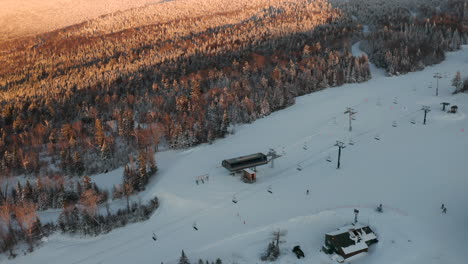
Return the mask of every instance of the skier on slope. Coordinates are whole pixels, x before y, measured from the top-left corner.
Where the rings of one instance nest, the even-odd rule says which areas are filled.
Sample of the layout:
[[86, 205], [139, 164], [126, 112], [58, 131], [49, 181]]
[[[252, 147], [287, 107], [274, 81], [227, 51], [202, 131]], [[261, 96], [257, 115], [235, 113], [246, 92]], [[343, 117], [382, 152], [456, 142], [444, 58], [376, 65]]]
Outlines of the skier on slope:
[[383, 211], [383, 205], [381, 204], [377, 207], [376, 211], [380, 213], [384, 212]]

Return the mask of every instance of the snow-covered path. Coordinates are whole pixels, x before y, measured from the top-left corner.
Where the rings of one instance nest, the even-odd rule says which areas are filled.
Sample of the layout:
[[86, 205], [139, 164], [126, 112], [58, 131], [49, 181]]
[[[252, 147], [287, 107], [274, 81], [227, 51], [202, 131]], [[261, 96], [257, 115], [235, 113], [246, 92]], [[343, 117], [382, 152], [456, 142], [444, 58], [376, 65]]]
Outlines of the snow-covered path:
[[[40, 264], [83, 263], [175, 263], [183, 248], [191, 260], [223, 258], [223, 263], [257, 263], [261, 252], [267, 245], [270, 231], [281, 227], [289, 231], [284, 246], [284, 254], [278, 263], [334, 263], [319, 251], [326, 233], [353, 220], [353, 208], [360, 208], [360, 220], [371, 225], [379, 236], [380, 241], [365, 258], [357, 259], [355, 263], [435, 263], [462, 263], [468, 258], [467, 195], [468, 147], [466, 110], [468, 106], [468, 94], [452, 96], [449, 77], [440, 81], [440, 97], [434, 97], [435, 90], [427, 88], [435, 72], [453, 73], [468, 69], [468, 46], [464, 46], [464, 50], [447, 54], [447, 61], [419, 72], [390, 78], [377, 69], [372, 69], [373, 79], [365, 83], [332, 88], [298, 98], [295, 105], [250, 124], [237, 127], [236, 133], [211, 145], [202, 145], [186, 151], [169, 151], [158, 154], [160, 172], [141, 198], [148, 199], [156, 195], [161, 198], [161, 206], [150, 220], [125, 227], [95, 238], [75, 238], [58, 234], [51, 237], [41, 248], [30, 254], [4, 263]], [[258, 183], [249, 185], [230, 175], [219, 165], [223, 159], [258, 152], [266, 152], [273, 147], [283, 156], [275, 161], [275, 167], [258, 167]], [[336, 170], [336, 139], [348, 143], [351, 138], [356, 143], [343, 149], [341, 169]], [[441, 112], [439, 103], [445, 100], [459, 106], [460, 113], [454, 115]], [[348, 118], [343, 113], [346, 106], [353, 106], [357, 113], [352, 132], [348, 132]], [[299, 262], [290, 250], [293, 246], [300, 244], [307, 257]], [[432, 106], [427, 125], [422, 125], [422, 105]], [[196, 186], [195, 177], [206, 173], [210, 175], [209, 182]], [[384, 206], [384, 214], [377, 214], [374, 209], [381, 202]], [[440, 209], [442, 203], [446, 204], [449, 213], [442, 215]], [[157, 232], [158, 241], [154, 243], [151, 237], [152, 232]], [[234, 193], [239, 201], [236, 205], [231, 202]], [[334, 160], [330, 163], [325, 160], [329, 154]], [[195, 221], [199, 230], [191, 228]], [[352, 52], [358, 52], [356, 44]], [[266, 192], [270, 186], [273, 193]], [[394, 120], [398, 127], [391, 126]]]

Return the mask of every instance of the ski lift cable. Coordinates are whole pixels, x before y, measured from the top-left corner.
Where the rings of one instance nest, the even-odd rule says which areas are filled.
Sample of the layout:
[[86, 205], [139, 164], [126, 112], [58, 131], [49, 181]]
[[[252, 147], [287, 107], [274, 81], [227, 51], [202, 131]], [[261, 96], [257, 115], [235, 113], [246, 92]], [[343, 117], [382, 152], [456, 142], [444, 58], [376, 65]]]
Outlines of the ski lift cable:
[[[301, 166], [303, 169], [311, 165], [312, 164], [306, 165], [304, 165], [304, 163], [314, 157], [324, 153], [325, 152], [333, 148], [333, 146], [329, 146], [322, 149], [318, 152], [314, 153], [298, 163], [297, 164]], [[292, 166], [289, 166], [275, 173], [278, 178], [272, 180], [275, 181], [279, 179], [284, 179], [284, 177], [278, 177], [279, 176], [283, 174], [284, 172], [289, 170], [293, 168], [298, 166], [293, 164]], [[378, 129], [379, 128], [372, 128], [357, 135], [351, 138], [356, 143], [356, 139], [368, 134]], [[397, 120], [400, 120], [415, 113], [419, 112], [419, 109], [414, 111], [406, 114], [398, 118]], [[256, 193], [255, 191], [249, 194], [241, 196], [245, 199], [248, 196], [250, 196]], [[242, 192], [247, 191], [253, 189], [248, 187], [243, 190], [239, 191]], [[323, 158], [319, 158], [319, 159], [313, 161], [315, 162], [319, 161]], [[286, 175], [286, 177], [290, 177], [290, 175]], [[336, 152], [336, 149], [335, 151], [332, 152]], [[239, 198], [238, 201], [240, 200]]]
[[[220, 201], [213, 206], [205, 209], [199, 210], [196, 211], [199, 212], [194, 215], [195, 214], [190, 213], [185, 216], [174, 221], [171, 221], [170, 225], [173, 225], [178, 223], [188, 218], [189, 217], [193, 217], [197, 215], [199, 215], [206, 211], [208, 211], [214, 208], [218, 208], [220, 207], [216, 206], [224, 201]], [[273, 179], [273, 181], [284, 178], [285, 177], [277, 177], [279, 176], [292, 167], [290, 166], [276, 173], [276, 179]], [[256, 194], [259, 190], [255, 191], [255, 189], [260, 189], [260, 185], [259, 188], [247, 188], [241, 191], [252, 189], [254, 189], [252, 193], [251, 191], [247, 196], [250, 196]], [[355, 136], [354, 139], [360, 137], [369, 133], [373, 130], [375, 130], [375, 128], [374, 128], [359, 134], [359, 135]], [[327, 148], [317, 153], [313, 156], [318, 155], [331, 148]], [[178, 229], [168, 230], [166, 230], [170, 232], [164, 232], [170, 234], [174, 231], [180, 230], [180, 228]], [[420, 110], [418, 110], [401, 117], [402, 118], [403, 118], [413, 113], [415, 113], [419, 111]], [[169, 225], [164, 225], [158, 229], [163, 230]], [[114, 247], [111, 248], [116, 248], [120, 246], [118, 245]], [[140, 235], [138, 235], [138, 238], [142, 239]], [[78, 263], [82, 262], [83, 261], [79, 261]], [[291, 175], [287, 175], [287, 177], [289, 176]], [[123, 245], [124, 243], [120, 244]], [[127, 243], [126, 241], [125, 244]], [[124, 250], [127, 251], [129, 250]]]
[[[330, 149], [333, 149], [333, 146], [330, 146], [323, 149], [317, 153], [314, 153], [306, 158], [298, 162], [296, 166], [297, 168], [297, 165], [301, 166], [302, 170], [311, 165], [305, 165], [306, 162], [314, 157], [323, 153]], [[374, 127], [356, 135], [354, 137], [350, 137], [350, 141], [351, 140], [355, 143], [359, 142], [359, 140], [355, 140], [374, 131], [378, 130], [379, 127]], [[415, 111], [410, 112], [403, 115], [396, 119], [394, 120], [400, 120], [418, 112], [419, 112], [419, 110], [415, 110]], [[330, 153], [332, 153], [336, 152], [336, 150], [334, 150]], [[315, 165], [315, 159], [313, 162], [314, 162]]]
[[[314, 125], [315, 129], [311, 131], [311, 135], [307, 136], [305, 142], [309, 142], [309, 140], [313, 137], [317, 135], [319, 135], [323, 128], [324, 128], [329, 125], [329, 122], [333, 122], [334, 120], [338, 121], [338, 119], [348, 120], [347, 119], [347, 118], [342, 116], [341, 111], [338, 112], [333, 114], [332, 114], [330, 118], [326, 119], [315, 126]], [[304, 143], [304, 139], [302, 139], [297, 142], [293, 143], [293, 144], [288, 146], [288, 148], [293, 148], [299, 146], [299, 145]], [[355, 108], [362, 105], [367, 103], [367, 101], [363, 101], [361, 102], [350, 106], [353, 108]], [[278, 144], [278, 145], [271, 147], [276, 150], [277, 148], [284, 147], [284, 144]]]
[[[160, 234], [159, 239], [166, 237], [176, 231], [182, 229], [177, 227], [178, 225], [182, 225], [184, 220], [195, 217], [199, 217], [209, 211], [214, 210], [218, 210], [220, 209], [219, 205], [228, 202], [221, 200], [213, 204], [213, 206], [195, 210], [181, 217], [179, 217], [161, 225], [156, 232]], [[109, 252], [111, 250], [125, 246], [125, 249], [119, 251], [119, 255], [124, 253], [133, 248], [129, 247], [129, 243], [137, 243], [137, 246], [146, 245], [146, 240], [144, 234], [147, 232], [143, 231], [138, 233], [130, 239], [101, 251], [93, 255], [74, 262], [73, 264], [77, 264], [86, 261], [91, 257]], [[247, 197], [255, 194], [260, 191], [264, 187], [259, 185], [257, 188], [249, 187], [245, 188], [239, 192], [250, 191], [246, 195], [241, 197]], [[280, 179], [284, 179], [284, 177], [278, 177], [288, 170], [295, 167], [295, 163], [293, 165], [285, 168], [277, 172], [271, 182], [276, 181]], [[371, 132], [377, 128], [374, 128], [359, 134], [353, 138], [354, 142], [358, 142], [355, 139]], [[409, 113], [397, 119], [398, 120], [409, 116], [420, 111], [419, 109]], [[328, 124], [328, 121], [333, 121], [333, 118], [338, 115], [334, 115], [325, 121], [320, 128]], [[314, 156], [319, 155], [333, 147], [328, 147], [313, 155]], [[352, 106], [356, 107], [364, 103], [364, 102]], [[290, 174], [285, 176], [290, 177]], [[281, 146], [281, 144], [277, 146]]]
[[[158, 228], [159, 232], [164, 230], [168, 232], [163, 232], [162, 236], [159, 237], [165, 237], [164, 233], [170, 234], [174, 231], [180, 230], [180, 228], [169, 230], [166, 228], [177, 225], [186, 219], [199, 215], [214, 208], [219, 208], [218, 204], [225, 202], [222, 200], [219, 202], [214, 204], [214, 206], [194, 211], [197, 213], [190, 213], [184, 216], [174, 220]], [[108, 252], [109, 250], [117, 248], [121, 246], [126, 245], [126, 250], [120, 251], [119, 255], [131, 249], [128, 246], [129, 241], [132, 242], [138, 242], [139, 239], [142, 243], [138, 244], [144, 244], [143, 236], [141, 234], [137, 234], [133, 239], [129, 240], [106, 249], [105, 251], [101, 251], [101, 253]], [[290, 169], [290, 167], [288, 167], [276, 173], [277, 177], [286, 171]], [[83, 262], [89, 258], [89, 257], [81, 260], [77, 262], [74, 262], [74, 264]], [[329, 147], [324, 150], [316, 154], [317, 155], [322, 153], [331, 148]], [[248, 196], [252, 195], [259, 192], [254, 190]], [[246, 188], [241, 191], [252, 189], [250, 188]], [[275, 181], [282, 178], [278, 178], [273, 180]]]
[[[306, 161], [310, 161], [311, 158], [322, 154], [326, 152], [331, 149], [334, 149], [334, 145], [333, 147], [331, 143], [330, 146], [328, 146], [322, 149], [318, 152], [314, 153], [298, 163], [297, 164], [301, 166], [302, 168], [306, 168], [312, 164], [307, 165], [303, 165]], [[294, 164], [291, 166], [285, 167], [285, 168], [277, 172], [275, 178], [272, 180], [275, 181], [281, 179], [292, 177], [292, 174], [288, 174], [282, 177], [277, 177], [283, 174], [284, 172], [294, 168], [298, 166]], [[377, 128], [373, 128], [368, 130], [363, 133], [361, 133], [354, 137], [352, 138], [354, 139], [369, 133], [376, 129]], [[313, 161], [314, 163], [322, 160], [323, 156], [321, 156]], [[249, 193], [251, 194], [244, 195], [241, 197], [246, 198], [256, 193]], [[336, 150], [335, 150], [331, 152], [336, 152]], [[357, 141], [352, 140], [355, 142]]]
[[[237, 193], [241, 193], [245, 191], [249, 191], [250, 192], [246, 194], [241, 197], [246, 198], [259, 192], [261, 187], [263, 186], [258, 186], [258, 188], [246, 187]], [[273, 179], [269, 182], [275, 181], [280, 179], [284, 179], [284, 177], [278, 177], [280, 176], [285, 172], [295, 167], [294, 163], [293, 165], [285, 168], [277, 172]], [[333, 147], [327, 147], [316, 153], [315, 153], [299, 163], [304, 168], [311, 165], [311, 164], [305, 166], [301, 164], [308, 160], [312, 157], [322, 154]], [[355, 140], [378, 129], [378, 126], [377, 128], [373, 128], [366, 131], [362, 132], [355, 136], [351, 138], [354, 142], [360, 142]], [[395, 120], [400, 120], [412, 115], [420, 111], [419, 109], [405, 114]], [[208, 208], [201, 211], [197, 211], [199, 212], [199, 214], [211, 208]], [[287, 177], [291, 177], [291, 174], [287, 175], [285, 176]], [[328, 121], [333, 118], [333, 117], [327, 120]], [[241, 199], [237, 199], [238, 201]], [[320, 160], [319, 158], [317, 161]], [[359, 105], [363, 103], [358, 104]]]
[[[358, 134], [349, 138], [355, 143], [359, 143], [359, 140], [355, 140], [374, 131], [378, 130], [378, 126], [377, 128], [372, 128]], [[305, 162], [311, 158], [309, 157], [304, 160], [298, 163], [301, 165], [302, 169], [302, 170], [308, 167], [313, 164], [315, 164], [315, 163], [320, 160], [314, 160], [310, 162], [312, 163], [307, 163]], [[420, 111], [421, 110], [416, 110], [401, 116], [397, 119], [395, 120], [400, 120], [407, 117]], [[317, 154], [323, 153], [325, 151], [321, 151]], [[333, 153], [337, 151], [335, 150], [331, 152]], [[333, 147], [328, 148], [329, 149]]]

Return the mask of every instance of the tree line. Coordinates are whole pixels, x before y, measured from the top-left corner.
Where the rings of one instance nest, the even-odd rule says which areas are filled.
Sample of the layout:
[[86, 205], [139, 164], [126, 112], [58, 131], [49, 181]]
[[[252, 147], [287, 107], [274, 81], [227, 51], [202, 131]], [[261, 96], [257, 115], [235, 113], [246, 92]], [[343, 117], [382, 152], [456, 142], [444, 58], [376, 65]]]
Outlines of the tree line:
[[27, 251], [32, 252], [35, 246], [40, 244], [42, 238], [47, 236], [58, 230], [64, 233], [94, 236], [101, 234], [110, 232], [112, 229], [122, 227], [129, 223], [147, 220], [151, 215], [159, 206], [159, 202], [157, 198], [150, 200], [147, 204], [143, 204], [134, 202], [128, 209], [119, 209], [114, 213], [107, 207], [106, 213], [100, 213], [97, 204], [98, 203], [96, 195], [92, 190], [85, 191], [80, 199], [80, 203], [74, 204], [64, 207], [59, 216], [57, 223], [53, 222], [42, 224], [37, 214], [37, 208], [36, 204], [29, 202], [22, 202], [18, 204], [2, 203], [0, 207], [0, 253], [8, 253], [9, 258], [14, 258], [17, 254], [15, 253], [16, 247], [19, 243], [26, 242], [28, 246]]
[[468, 36], [463, 27], [464, 17], [468, 15], [463, 13], [464, 1], [432, 1], [412, 0], [408, 1], [355, 0], [344, 3], [340, 2], [336, 4], [338, 6], [364, 23], [368, 23], [371, 30], [365, 35], [360, 47], [369, 55], [369, 59], [377, 66], [385, 69], [390, 76], [421, 70], [426, 66], [438, 63], [444, 60], [446, 51], [456, 51], [464, 44], [468, 44]]

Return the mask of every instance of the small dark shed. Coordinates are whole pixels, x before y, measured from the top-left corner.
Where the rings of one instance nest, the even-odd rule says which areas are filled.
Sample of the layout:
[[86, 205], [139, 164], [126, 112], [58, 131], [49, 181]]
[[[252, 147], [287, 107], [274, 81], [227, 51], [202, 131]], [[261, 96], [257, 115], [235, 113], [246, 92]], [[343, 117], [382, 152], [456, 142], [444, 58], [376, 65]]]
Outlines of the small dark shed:
[[341, 256], [345, 259], [361, 253], [368, 251], [368, 247], [373, 244], [378, 242], [377, 236], [375, 234], [370, 228], [369, 226], [364, 226], [357, 224], [351, 225], [340, 228], [336, 231], [330, 232], [325, 235], [325, 243], [323, 247], [323, 251], [329, 254], [335, 253]]
[[457, 113], [458, 109], [458, 106], [454, 105], [453, 107], [452, 105], [449, 112], [452, 113]]
[[306, 257], [305, 256], [305, 255], [303, 251], [301, 249], [299, 245], [295, 246], [292, 250], [292, 252], [296, 254], [296, 256], [298, 259]]

